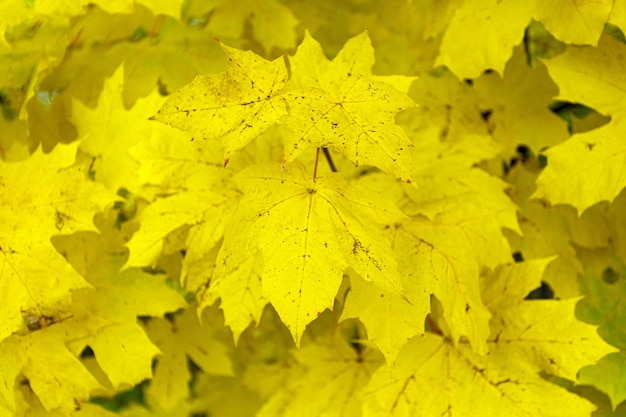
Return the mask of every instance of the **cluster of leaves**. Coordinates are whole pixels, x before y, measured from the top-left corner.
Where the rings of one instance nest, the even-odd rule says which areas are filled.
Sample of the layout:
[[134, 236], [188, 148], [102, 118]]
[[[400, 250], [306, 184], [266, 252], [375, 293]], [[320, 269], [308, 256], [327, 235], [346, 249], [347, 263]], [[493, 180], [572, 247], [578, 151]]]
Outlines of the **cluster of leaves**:
[[6, 0], [0, 3], [0, 374], [0, 416], [471, 416], [617, 416], [626, 414], [626, 191], [624, 121], [626, 46], [626, 8], [621, 0], [555, 2], [503, 0], [391, 1], [207, 0]]

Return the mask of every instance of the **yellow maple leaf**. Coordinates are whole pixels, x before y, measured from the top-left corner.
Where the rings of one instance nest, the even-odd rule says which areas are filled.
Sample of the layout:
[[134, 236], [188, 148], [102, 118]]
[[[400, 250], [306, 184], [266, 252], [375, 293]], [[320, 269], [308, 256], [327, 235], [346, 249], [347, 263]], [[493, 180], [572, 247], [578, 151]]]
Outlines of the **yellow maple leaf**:
[[251, 35], [256, 42], [261, 45], [266, 55], [270, 55], [277, 50], [281, 52], [294, 47], [297, 39], [296, 28], [299, 22], [291, 10], [279, 1], [275, 0], [242, 0], [235, 2], [224, 0], [213, 0], [209, 2], [205, 1], [190, 2], [191, 11], [187, 12], [193, 16], [210, 14], [210, 19], [207, 25], [207, 29], [216, 36], [231, 41], [240, 41]]
[[583, 103], [611, 116], [611, 122], [594, 130], [575, 135], [565, 142], [553, 147], [545, 152], [548, 159], [548, 165], [542, 172], [537, 181], [538, 188], [532, 197], [546, 199], [554, 204], [572, 204], [581, 212], [598, 202], [604, 200], [612, 201], [626, 185], [626, 175], [623, 166], [626, 149], [623, 140], [626, 129], [623, 102], [626, 97], [623, 76], [626, 48], [622, 43], [608, 36], [603, 36], [597, 48], [570, 46], [564, 53], [553, 59], [545, 61], [551, 75], [560, 87], [559, 98], [567, 101]]
[[0, 393], [0, 415], [4, 416], [4, 412], [12, 413], [7, 415], [15, 415], [15, 380], [21, 372], [28, 380], [31, 388], [47, 411], [55, 410], [66, 414], [74, 410], [76, 401], [87, 401], [92, 390], [102, 387], [97, 380], [81, 363], [78, 357], [67, 349], [68, 337], [67, 333], [68, 329], [64, 321], [23, 335], [13, 335], [0, 342], [0, 355], [3, 359], [0, 363], [1, 376]]
[[[414, 141], [413, 159], [415, 174], [436, 164], [434, 168], [438, 171], [449, 168], [455, 169], [458, 165], [449, 159], [454, 156], [476, 158], [471, 160], [478, 162], [482, 159], [488, 159], [496, 155], [495, 142], [488, 132], [487, 126], [479, 110], [480, 106], [479, 99], [475, 89], [458, 79], [449, 70], [439, 74], [422, 76], [412, 84], [411, 96], [420, 106], [404, 113], [397, 118], [399, 122]], [[442, 156], [448, 159], [443, 163], [439, 163]]]
[[[164, 239], [173, 231], [186, 225], [190, 227], [186, 240], [186, 254], [183, 267], [182, 280], [189, 278], [195, 282], [199, 281], [197, 276], [187, 277], [189, 268], [207, 254], [222, 237], [224, 228], [240, 195], [230, 180], [237, 163], [229, 165], [225, 170], [221, 157], [224, 147], [213, 141], [192, 141], [189, 134], [166, 126], [161, 126], [167, 129], [155, 131], [155, 135], [134, 145], [130, 151], [132, 157], [141, 163], [137, 174], [142, 185], [141, 194], [152, 201], [136, 218], [142, 225], [127, 244], [131, 252], [127, 264], [131, 266], [153, 265], [162, 251]], [[195, 267], [195, 271], [199, 273], [204, 272]]]
[[526, 54], [522, 47], [516, 47], [513, 56], [508, 62], [502, 75], [495, 73], [486, 74], [474, 81], [474, 88], [478, 95], [481, 108], [491, 111], [488, 121], [491, 132], [495, 139], [503, 143], [503, 157], [508, 158], [515, 154], [515, 149], [520, 145], [525, 145], [536, 152], [565, 140], [569, 137], [566, 122], [548, 108], [559, 91], [556, 85], [550, 78], [545, 66], [541, 64], [532, 67], [528, 66]]
[[513, 306], [521, 305], [529, 293], [539, 287], [546, 267], [554, 257], [537, 259], [525, 260], [524, 262], [504, 264], [482, 276], [480, 281], [482, 298], [489, 309], [501, 315]]
[[[267, 400], [257, 414], [260, 417], [284, 416], [289, 417], [314, 417], [318, 416], [333, 417], [356, 417], [361, 415], [362, 391], [374, 371], [384, 363], [379, 351], [362, 345], [351, 345], [336, 332], [328, 343], [309, 345], [294, 353], [295, 364], [289, 367], [286, 380], [278, 391]], [[350, 342], [359, 343], [359, 340]]]
[[[251, 252], [250, 256], [236, 263], [232, 262], [227, 265], [218, 262], [207, 289], [199, 293], [200, 309], [212, 305], [220, 298], [220, 306], [224, 312], [225, 324], [231, 328], [234, 339], [238, 340], [242, 332], [252, 323], [259, 323], [265, 306], [268, 301], [262, 294], [262, 283], [261, 279], [263, 266], [263, 260], [259, 253]], [[230, 250], [231, 246], [230, 240], [233, 235], [226, 232], [227, 238], [222, 247], [226, 250]]]
[[[394, 248], [399, 253], [407, 254], [407, 263], [403, 271], [407, 278], [418, 282], [419, 289], [414, 292], [414, 303], [428, 306], [430, 302], [430, 294], [434, 294], [440, 301], [443, 307], [443, 316], [450, 328], [450, 336], [455, 344], [463, 337], [467, 337], [473, 350], [482, 354], [487, 352], [486, 340], [489, 334], [489, 324], [490, 314], [480, 297], [479, 280], [479, 263], [472, 244], [462, 227], [456, 227], [416, 217], [398, 226]], [[414, 333], [420, 334], [421, 330]]]
[[180, 315], [176, 315], [172, 323], [166, 319], [151, 320], [146, 326], [146, 330], [150, 338], [159, 348], [162, 353], [158, 360], [150, 386], [146, 393], [163, 409], [169, 411], [188, 396], [188, 387], [191, 377], [188, 367], [188, 357], [206, 373], [218, 375], [233, 375], [231, 362], [226, 345], [219, 338], [219, 329], [224, 329], [219, 317], [221, 313], [216, 308], [204, 310], [204, 317], [200, 326], [195, 308], [188, 308]]
[[[411, 143], [403, 129], [395, 123], [395, 113], [416, 105], [411, 99], [391, 84], [382, 81], [385, 77], [373, 77], [371, 73], [373, 62], [373, 50], [367, 32], [350, 39], [336, 57], [331, 61], [326, 58], [321, 47], [307, 32], [295, 55], [290, 60], [293, 77], [287, 86], [288, 90], [285, 95], [290, 111], [280, 122], [286, 125], [284, 164], [294, 161], [305, 149], [313, 147], [330, 147], [348, 158], [356, 165], [367, 164], [376, 166], [398, 178], [410, 181], [412, 168], [411, 157]], [[389, 77], [391, 82], [402, 88], [407, 88], [402, 81]]]
[[[127, 108], [132, 107], [138, 98], [148, 95], [158, 84], [161, 94], [171, 94], [190, 82], [199, 74], [214, 74], [223, 72], [226, 67], [226, 58], [211, 34], [199, 28], [174, 19], [158, 15], [158, 10], [165, 11], [164, 7], [159, 6], [156, 10], [151, 7], [152, 13], [142, 7], [135, 7], [135, 18], [143, 23], [135, 32], [133, 41], [117, 42], [109, 39], [112, 56], [119, 55], [124, 61], [124, 103]], [[147, 7], [149, 2], [159, 3], [163, 6], [180, 8], [179, 0], [143, 0]], [[101, 53], [95, 48], [90, 51], [92, 56]], [[175, 10], [169, 10], [166, 14], [171, 14]], [[149, 32], [143, 28], [152, 28]]]
[[605, 200], [611, 202], [623, 189], [626, 185], [626, 173], [623, 168], [626, 149], [622, 139], [626, 133], [626, 112], [613, 113], [613, 121], [606, 125], [591, 131], [576, 135], [567, 141], [544, 152], [548, 159], [548, 165], [542, 172], [537, 181], [538, 188], [531, 198], [541, 198], [549, 201], [553, 204], [570, 204], [576, 207], [580, 213], [596, 203]]
[[264, 260], [262, 280], [263, 295], [271, 302], [298, 342], [308, 323], [312, 322], [325, 308], [331, 308], [345, 268], [349, 266], [365, 279], [395, 293], [401, 293], [401, 287], [397, 273], [395, 256], [379, 225], [401, 220], [405, 217], [396, 207], [380, 198], [376, 193], [349, 185], [337, 174], [315, 179], [298, 163], [293, 163], [282, 172], [278, 166], [256, 166], [239, 174], [237, 182], [245, 193], [233, 220], [235, 226], [231, 231], [233, 244], [220, 252], [217, 262], [232, 269], [249, 256], [249, 252], [259, 247]]
[[435, 64], [448, 66], [460, 78], [474, 78], [487, 69], [493, 69], [502, 74], [505, 64], [512, 55], [513, 47], [520, 43], [524, 35], [524, 30], [533, 18], [543, 23], [556, 38], [568, 43], [596, 45], [613, 5], [613, 0], [585, 1], [568, 0], [556, 2], [545, 2], [541, 0], [534, 0], [521, 2], [514, 0], [478, 0], [465, 3], [457, 9], [447, 28], [441, 44], [440, 54]]
[[446, 30], [442, 40], [439, 56], [434, 65], [445, 65], [460, 78], [474, 78], [480, 75], [485, 69], [492, 68], [501, 74], [512, 53], [515, 45], [519, 44], [523, 37], [525, 28], [531, 20], [533, 1], [520, 2], [515, 0], [477, 0], [470, 2], [466, 2], [456, 10]]
[[[481, 353], [487, 353], [488, 325], [490, 314], [480, 297], [479, 284], [479, 272], [482, 265], [494, 268], [501, 262], [510, 261], [510, 248], [501, 230], [504, 226], [517, 231], [516, 207], [504, 192], [505, 183], [479, 170], [467, 168], [466, 164], [471, 155], [450, 155], [426, 165], [414, 175], [417, 188], [391, 181], [389, 176], [371, 174], [360, 179], [363, 184], [386, 194], [411, 216], [410, 220], [390, 225], [391, 245], [399, 256], [399, 270], [406, 297], [412, 304], [377, 289], [369, 289], [356, 283], [355, 291], [348, 294], [346, 301], [346, 317], [360, 317], [370, 333], [370, 337], [391, 364], [400, 349], [408, 339], [423, 332], [423, 321], [429, 309], [431, 293], [438, 297], [443, 306], [443, 316], [451, 329], [450, 336], [455, 343], [462, 337], [468, 338], [474, 350]], [[402, 320], [397, 315], [389, 317], [375, 313], [375, 308], [367, 307], [370, 302], [376, 307], [402, 312]], [[406, 320], [410, 316], [419, 317], [419, 325]]]
[[[428, 300], [432, 289], [421, 286], [431, 280], [422, 281], [418, 277], [401, 275], [405, 296], [401, 296], [385, 290], [370, 282], [364, 280], [354, 274], [350, 274], [350, 290], [347, 295], [341, 317], [342, 319], [357, 318], [364, 324], [368, 333], [368, 339], [381, 351], [390, 369], [394, 364], [397, 356], [400, 351], [412, 337], [423, 333], [424, 329], [423, 322], [430, 309]], [[403, 264], [413, 263], [413, 257], [404, 257], [400, 260], [400, 272], [406, 272], [402, 269]], [[385, 314], [381, 314], [384, 310]]]
[[[525, 260], [538, 259], [558, 255], [547, 267], [543, 275], [543, 280], [549, 284], [557, 297], [564, 298], [580, 296], [580, 290], [577, 276], [583, 272], [583, 267], [577, 256], [575, 247], [572, 243], [570, 236], [577, 223], [578, 217], [575, 209], [568, 205], [547, 206], [543, 201], [527, 201], [536, 187], [537, 173], [527, 169], [524, 165], [520, 164], [509, 170], [507, 178], [514, 187], [509, 193], [514, 201], [519, 204], [520, 210], [518, 215], [521, 234], [515, 233], [509, 230], [503, 231], [510, 243], [512, 252], [520, 252]], [[589, 234], [597, 237], [599, 233], [598, 222], [592, 224], [593, 232]]]
[[[401, 207], [409, 214], [422, 214], [434, 222], [448, 228], [461, 230], [471, 245], [471, 250], [480, 264], [492, 268], [503, 262], [510, 261], [510, 251], [508, 243], [502, 232], [503, 227], [520, 233], [517, 217], [517, 207], [504, 192], [508, 185], [503, 181], [477, 168], [465, 168], [434, 175], [432, 169], [415, 179], [416, 187], [406, 187], [406, 194], [414, 204]], [[448, 158], [442, 158], [444, 164]], [[457, 159], [451, 155], [452, 160]]]
[[0, 341], [23, 326], [22, 310], [27, 314], [56, 317], [67, 311], [70, 301], [70, 290], [89, 286], [53, 247], [50, 241], [51, 236], [95, 228], [92, 221], [93, 216], [116, 198], [100, 186], [86, 180], [84, 170], [79, 167], [71, 167], [75, 160], [76, 145], [58, 147], [48, 156], [38, 152], [22, 163], [10, 164], [0, 164], [0, 215], [0, 314]]
[[128, 269], [121, 273], [92, 278], [96, 291], [87, 289], [77, 290], [73, 296], [72, 317], [65, 322], [71, 327], [72, 337], [71, 349], [81, 352], [87, 345], [92, 348], [99, 365], [106, 374], [113, 387], [117, 388], [124, 383], [132, 385], [152, 376], [152, 360], [159, 350], [150, 340], [137, 322], [137, 316], [161, 316], [166, 312], [187, 306], [181, 296], [165, 285], [165, 277], [161, 275], [152, 275], [144, 273], [137, 269]]
[[[581, 366], [602, 357], [611, 348], [598, 337], [593, 327], [576, 320], [574, 316], [574, 306], [577, 300], [558, 301], [546, 300], [514, 304], [506, 316], [516, 319], [502, 327], [496, 326], [489, 341], [489, 356], [474, 355], [467, 345], [461, 344], [455, 349], [441, 337], [427, 333], [410, 341], [399, 354], [391, 379], [387, 369], [379, 369], [373, 376], [365, 390], [365, 416], [457, 415], [464, 416], [485, 415], [505, 415], [524, 416], [529, 415], [562, 416], [566, 409], [567, 415], [585, 417], [594, 409], [594, 405], [541, 377], [540, 372], [573, 379]], [[470, 380], [471, 384], [458, 383]], [[496, 319], [491, 323], [501, 323]]]
[[140, 99], [130, 110], [126, 110], [122, 102], [123, 80], [123, 70], [121, 65], [112, 76], [105, 81], [103, 90], [98, 99], [97, 107], [93, 110], [74, 98], [72, 109], [72, 120], [81, 138], [80, 150], [94, 158], [91, 169], [95, 172], [95, 179], [103, 183], [113, 191], [121, 187], [133, 190], [138, 190], [138, 180], [135, 174], [139, 165], [129, 154], [129, 149], [143, 138], [167, 134], [162, 125], [145, 120], [157, 111], [164, 100], [155, 90], [149, 97]]
[[[80, 232], [54, 238], [54, 245], [66, 255], [67, 262], [83, 273], [93, 288], [72, 289], [72, 303], [66, 308], [64, 316], [44, 317], [26, 316], [30, 331], [22, 331], [0, 342], [3, 357], [17, 356], [18, 360], [2, 369], [7, 371], [7, 378], [13, 372], [22, 373], [27, 377], [37, 397], [47, 410], [58, 409], [67, 414], [75, 405], [75, 401], [86, 401], [94, 388], [105, 388], [118, 389], [124, 384], [134, 385], [152, 376], [152, 360], [159, 351], [146, 335], [143, 329], [137, 322], [137, 316], [159, 316], [186, 306], [182, 296], [167, 286], [163, 275], [148, 274], [133, 268], [122, 273], [116, 272], [125, 259], [119, 252], [122, 242], [117, 242], [117, 248], [111, 235], [102, 236], [92, 232]], [[92, 349], [96, 362], [91, 368], [78, 357], [88, 345]], [[14, 389], [14, 384], [2, 384], [0, 391], [0, 407], [7, 392]]]
[[252, 140], [261, 134], [287, 112], [286, 105], [283, 98], [278, 94], [287, 79], [287, 72], [282, 57], [273, 61], [268, 61], [249, 51], [242, 51], [220, 44], [229, 58], [226, 73], [209, 76], [199, 76], [190, 84], [176, 91], [166, 102], [156, 115], [155, 119], [190, 132], [195, 136], [208, 139], [221, 139], [225, 147], [224, 159], [226, 163], [233, 152], [242, 148]]
[[596, 48], [584, 46], [568, 46], [565, 52], [552, 59], [543, 60], [549, 71], [550, 75], [559, 87], [559, 93], [556, 99], [578, 103], [583, 103], [603, 114], [610, 115], [621, 110], [625, 95], [625, 82], [621, 76], [626, 62], [626, 45], [610, 36], [605, 34], [601, 38]]

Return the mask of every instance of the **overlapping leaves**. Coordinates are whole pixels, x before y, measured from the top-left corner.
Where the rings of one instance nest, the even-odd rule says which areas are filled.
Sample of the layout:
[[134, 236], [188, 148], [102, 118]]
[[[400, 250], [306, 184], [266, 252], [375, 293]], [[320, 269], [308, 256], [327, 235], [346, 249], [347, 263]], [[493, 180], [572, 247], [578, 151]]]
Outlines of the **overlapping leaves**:
[[[563, 42], [595, 44], [607, 19], [624, 28], [624, 9], [620, 2], [562, 2], [558, 13], [541, 2], [479, 1], [425, 5], [421, 2], [345, 2], [330, 21], [347, 23], [322, 46], [297, 25], [297, 18], [311, 23], [316, 39], [324, 25], [315, 14], [304, 20], [305, 11], [322, 9], [293, 2], [163, 2], [156, 0], [100, 2], [38, 0], [1, 5], [1, 68], [8, 69], [0, 84], [0, 154], [11, 159], [25, 158], [40, 142], [44, 151], [78, 137], [80, 145], [58, 148], [46, 157], [37, 151], [23, 164], [0, 167], [3, 233], [0, 242], [3, 327], [0, 336], [0, 414], [107, 415], [83, 403], [94, 393], [114, 395], [115, 389], [153, 377], [147, 392], [148, 408], [128, 406], [122, 414], [319, 415], [535, 415], [588, 414], [592, 405], [545, 380], [547, 374], [573, 380], [581, 365], [578, 383], [592, 383], [611, 397], [613, 409], [625, 398], [618, 380], [598, 376], [623, 369], [623, 358], [600, 340], [592, 327], [574, 320], [572, 300], [523, 301], [545, 279], [564, 296], [579, 294], [574, 276], [584, 268], [580, 316], [599, 326], [601, 335], [618, 346], [624, 331], [616, 321], [623, 292], [619, 257], [623, 257], [619, 204], [605, 213], [598, 207], [579, 222], [571, 209], [527, 201], [536, 177], [514, 178], [529, 165], [542, 168], [528, 153], [511, 161], [513, 150], [550, 147], [535, 196], [585, 209], [602, 199], [611, 200], [623, 189], [619, 136], [622, 121], [620, 76], [623, 44], [606, 37], [597, 48], [570, 46], [563, 55], [545, 62], [550, 75], [521, 47], [508, 59], [532, 16]], [[557, 89], [562, 100], [582, 102], [613, 117], [607, 127], [566, 140], [565, 124], [547, 109]], [[429, 66], [441, 42], [438, 62], [465, 78], [490, 67], [500, 72], [462, 83], [444, 69], [423, 75], [407, 96], [413, 77], [372, 75], [374, 52], [364, 27], [370, 25], [378, 59], [402, 50], [413, 54], [378, 66], [397, 73]], [[116, 197], [87, 179], [85, 173], [128, 199], [108, 226], [135, 230], [131, 240], [109, 231], [95, 246], [90, 234], [54, 236], [93, 228], [92, 216]], [[156, 270], [175, 278], [167, 282], [178, 291], [199, 291], [203, 323]], [[155, 118], [191, 132], [186, 134], [149, 119], [163, 99], [159, 94], [174, 93]], [[322, 146], [335, 160], [339, 173], [322, 166]], [[520, 264], [507, 265], [512, 256], [502, 228], [515, 247]], [[77, 147], [87, 164], [71, 169]], [[571, 263], [568, 274], [557, 274], [556, 264]], [[223, 66], [220, 48], [228, 61], [226, 73], [211, 76]], [[91, 256], [103, 252], [117, 260], [110, 263]], [[235, 49], [245, 44], [264, 56]], [[294, 53], [296, 33], [305, 37]], [[269, 61], [291, 47], [290, 56]], [[179, 90], [198, 72], [206, 74]], [[414, 64], [424, 54], [427, 63]]]

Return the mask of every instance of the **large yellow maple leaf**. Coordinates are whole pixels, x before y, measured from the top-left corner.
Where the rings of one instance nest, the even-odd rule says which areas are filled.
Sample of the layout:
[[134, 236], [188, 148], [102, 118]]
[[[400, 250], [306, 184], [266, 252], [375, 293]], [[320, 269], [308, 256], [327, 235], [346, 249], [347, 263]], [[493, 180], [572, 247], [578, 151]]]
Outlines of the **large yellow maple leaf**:
[[101, 186], [86, 180], [84, 169], [72, 166], [77, 146], [61, 146], [48, 155], [37, 152], [22, 164], [0, 164], [0, 223], [0, 298], [0, 340], [23, 327], [23, 314], [44, 315], [58, 318], [67, 312], [70, 301], [70, 290], [89, 286], [55, 249], [50, 242], [51, 236], [75, 232], [79, 230], [94, 230], [93, 216], [116, 198]]
[[371, 74], [374, 51], [366, 32], [351, 39], [331, 62], [326, 58], [320, 45], [307, 32], [295, 55], [290, 60], [293, 77], [285, 88], [289, 89], [285, 94], [290, 111], [280, 122], [286, 125], [284, 164], [293, 161], [305, 150], [312, 147], [330, 147], [346, 157], [356, 165], [365, 164], [376, 166], [400, 179], [407, 180], [411, 179], [411, 142], [402, 128], [395, 124], [395, 114], [416, 105], [410, 98], [398, 90], [407, 87], [413, 79], [407, 78], [403, 81], [393, 77], [376, 77]]
[[307, 324], [327, 308], [332, 308], [344, 269], [350, 266], [365, 279], [395, 293], [402, 291], [397, 271], [397, 262], [390, 245], [382, 232], [381, 224], [391, 224], [405, 218], [401, 211], [372, 191], [347, 184], [341, 176], [334, 174], [314, 180], [301, 164], [293, 163], [282, 172], [278, 166], [255, 166], [240, 173], [236, 180], [245, 194], [233, 219], [234, 227], [225, 234], [230, 245], [222, 247], [216, 263], [234, 268], [250, 256], [250, 252], [258, 248], [263, 254], [262, 292], [275, 308], [298, 342]]

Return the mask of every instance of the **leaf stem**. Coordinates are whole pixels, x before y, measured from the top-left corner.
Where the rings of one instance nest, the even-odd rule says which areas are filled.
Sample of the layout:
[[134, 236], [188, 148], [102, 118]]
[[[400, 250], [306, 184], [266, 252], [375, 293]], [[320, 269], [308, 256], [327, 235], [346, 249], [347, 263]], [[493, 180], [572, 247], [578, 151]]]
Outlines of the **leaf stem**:
[[313, 175], [313, 181], [315, 182], [316, 180], [318, 163], [319, 159], [319, 154], [320, 148], [318, 147], [316, 152], [316, 156], [315, 161]]
[[332, 172], [338, 172], [336, 167], [335, 166], [329, 151], [326, 147], [323, 147], [322, 149], [330, 168]]
[[436, 335], [442, 336], [442, 332], [441, 331], [436, 324], [432, 317], [430, 313], [429, 313], [426, 318], [427, 326], [429, 328], [425, 329], [428, 331], [429, 330], [433, 333], [438, 334]]

